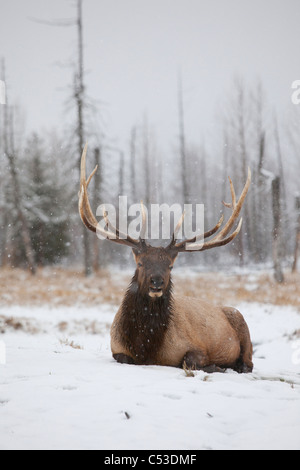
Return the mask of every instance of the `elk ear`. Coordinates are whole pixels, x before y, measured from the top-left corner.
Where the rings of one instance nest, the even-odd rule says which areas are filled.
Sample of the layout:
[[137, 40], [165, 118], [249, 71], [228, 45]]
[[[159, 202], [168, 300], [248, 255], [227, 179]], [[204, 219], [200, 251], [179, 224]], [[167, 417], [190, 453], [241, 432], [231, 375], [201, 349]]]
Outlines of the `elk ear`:
[[176, 260], [179, 253], [178, 252], [176, 249], [171, 249], [173, 248], [169, 249], [169, 254], [173, 261], [173, 265], [174, 264]]
[[137, 265], [138, 263], [138, 259], [141, 254], [141, 251], [139, 249], [133, 248], [132, 251], [134, 259], [136, 263]]

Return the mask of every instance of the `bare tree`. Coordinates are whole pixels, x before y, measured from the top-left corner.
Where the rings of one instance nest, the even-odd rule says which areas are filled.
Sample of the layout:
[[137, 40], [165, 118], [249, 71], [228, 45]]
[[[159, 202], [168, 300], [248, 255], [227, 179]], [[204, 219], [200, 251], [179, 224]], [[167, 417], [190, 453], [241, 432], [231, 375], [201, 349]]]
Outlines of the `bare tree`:
[[[30, 232], [27, 219], [25, 213], [22, 202], [22, 196], [17, 167], [16, 156], [16, 152], [14, 145], [13, 113], [12, 109], [8, 104], [8, 98], [6, 98], [6, 104], [4, 107], [4, 116], [3, 120], [4, 124], [4, 130], [3, 134], [4, 140], [4, 153], [9, 163], [9, 167], [12, 185], [13, 200], [18, 219], [21, 229], [21, 235], [24, 245], [27, 262], [30, 272], [34, 275], [36, 272], [36, 268], [33, 250], [30, 236]], [[5, 81], [5, 66], [3, 60], [2, 67], [2, 75]]]
[[136, 146], [137, 130], [136, 126], [133, 126], [131, 131], [130, 144], [130, 176], [131, 196], [132, 202], [135, 203], [137, 199], [136, 177]]
[[[243, 178], [246, 177], [249, 158], [246, 141], [246, 114], [245, 89], [244, 82], [240, 79], [236, 79], [236, 85], [238, 96], [237, 95], [238, 125], [238, 147], [240, 152], [241, 168]], [[247, 235], [246, 242], [247, 240], [247, 247], [251, 253], [252, 251], [252, 238], [250, 221], [249, 214], [250, 211], [249, 206], [249, 201], [247, 199], [244, 207], [245, 221], [245, 232]], [[243, 245], [244, 241], [242, 236], [240, 237], [241, 243], [241, 262], [244, 263], [244, 247]]]
[[280, 198], [281, 182], [280, 177], [275, 177], [272, 182], [272, 190], [273, 212], [273, 254], [274, 270], [274, 274], [275, 280], [279, 283], [284, 283], [284, 278], [281, 263], [281, 203]]
[[179, 135], [180, 153], [181, 167], [182, 187], [182, 191], [183, 199], [184, 203], [188, 203], [189, 199], [188, 179], [187, 156], [186, 146], [185, 125], [184, 107], [183, 100], [183, 93], [182, 78], [180, 70], [178, 76], [178, 111]]
[[[83, 30], [82, 7], [82, 0], [77, 0], [77, 22], [78, 44], [78, 57], [77, 70], [75, 74], [74, 99], [75, 98], [77, 109], [77, 126], [78, 148], [78, 155], [80, 156], [85, 143], [85, 138], [84, 117], [83, 113], [84, 107], [84, 95], [85, 91], [84, 78], [84, 67], [83, 44]], [[84, 258], [85, 275], [88, 276], [92, 274], [90, 243], [90, 238], [87, 233], [83, 230]], [[78, 157], [78, 170], [79, 168], [80, 157]]]
[[282, 192], [281, 197], [284, 213], [288, 212], [287, 211], [287, 198], [285, 180], [285, 179], [282, 154], [282, 149], [279, 132], [277, 118], [275, 112], [274, 115], [274, 133], [275, 141], [277, 149], [277, 156], [278, 166], [281, 182], [281, 189], [282, 187], [281, 194]]
[[149, 136], [149, 128], [148, 121], [146, 113], [144, 117], [143, 134], [143, 154], [144, 170], [145, 192], [145, 203], [147, 207], [148, 207], [151, 202], [151, 197], [150, 178], [150, 159]]
[[[34, 18], [30, 18], [35, 22], [52, 26], [67, 27], [76, 25], [77, 31], [77, 59], [76, 68], [73, 79], [73, 89], [72, 100], [76, 103], [77, 121], [76, 129], [77, 143], [77, 148], [76, 153], [78, 156], [78, 160], [76, 160], [77, 167], [79, 173], [80, 162], [80, 158], [86, 139], [86, 133], [84, 117], [84, 110], [87, 106], [85, 93], [84, 70], [83, 30], [82, 0], [77, 0], [77, 15], [75, 20], [74, 18], [61, 20], [47, 21]], [[85, 276], [89, 276], [92, 272], [90, 245], [91, 237], [84, 231], [83, 231], [84, 265]]]
[[298, 194], [295, 198], [295, 208], [297, 212], [297, 216], [296, 235], [295, 240], [294, 259], [292, 269], [293, 273], [297, 271], [297, 266], [299, 253], [300, 247], [300, 197]]
[[119, 194], [120, 196], [124, 196], [125, 180], [125, 173], [124, 175], [125, 167], [125, 156], [123, 151], [120, 151], [119, 154], [120, 159], [119, 162]]
[[265, 203], [266, 197], [264, 189], [264, 178], [262, 172], [264, 168], [265, 158], [265, 130], [263, 113], [265, 105], [265, 97], [260, 79], [256, 85], [250, 96], [252, 107], [252, 121], [254, 126], [253, 133], [253, 148], [254, 152], [253, 165], [253, 188], [251, 196], [251, 216], [250, 220], [251, 224], [252, 246], [253, 254], [257, 262], [263, 261], [264, 240], [266, 237], [266, 233], [262, 208]]

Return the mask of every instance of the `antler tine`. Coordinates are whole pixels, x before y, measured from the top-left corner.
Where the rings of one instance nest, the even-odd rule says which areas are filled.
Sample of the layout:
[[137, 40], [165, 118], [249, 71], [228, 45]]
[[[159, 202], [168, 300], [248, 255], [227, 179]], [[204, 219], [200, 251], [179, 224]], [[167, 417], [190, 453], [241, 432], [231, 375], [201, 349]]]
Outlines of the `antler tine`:
[[86, 182], [86, 159], [88, 144], [86, 144], [83, 151], [82, 155], [81, 164], [80, 183], [79, 202], [79, 212], [82, 220], [85, 225], [92, 231], [96, 233], [98, 223], [91, 209], [87, 193], [87, 188], [92, 178], [96, 171], [96, 169], [94, 170]]
[[98, 169], [98, 165], [97, 164], [95, 168], [89, 177], [86, 183], [87, 189], [89, 185], [91, 180], [92, 180], [93, 177], [96, 173]]
[[177, 227], [175, 230], [171, 244], [171, 246], [175, 246], [176, 248], [180, 250], [184, 247], [184, 252], [187, 244], [195, 243], [201, 239], [202, 240], [208, 238], [213, 235], [218, 231], [222, 224], [224, 220], [224, 216], [223, 214], [215, 227], [209, 231], [208, 231], [203, 234], [198, 235], [190, 239], [184, 240], [183, 241], [176, 244], [176, 236], [177, 236], [183, 222], [184, 214], [183, 214]]
[[233, 209], [236, 207], [236, 196], [234, 187], [232, 181], [230, 177], [227, 178], [229, 178], [231, 193], [232, 201], [231, 203], [227, 203], [223, 201], [222, 202], [224, 206], [228, 208]]
[[185, 216], [185, 210], [182, 214], [180, 219], [176, 227], [172, 236], [172, 239], [170, 243], [169, 248], [171, 248], [175, 246], [176, 244], [178, 234], [183, 224]]
[[112, 241], [135, 248], [139, 245], [139, 240], [134, 239], [127, 234], [125, 234], [122, 232], [117, 228], [113, 226], [108, 217], [108, 214], [104, 206], [103, 212], [103, 216], [106, 223], [106, 225], [112, 236], [112, 238], [110, 237], [108, 238]]
[[[191, 251], [205, 251], [205, 250], [218, 247], [223, 246], [231, 242], [240, 232], [242, 225], [242, 218], [240, 221], [235, 231], [229, 236], [227, 236], [230, 232], [236, 220], [239, 216], [251, 183], [251, 172], [249, 167], [247, 180], [240, 197], [237, 203], [236, 195], [233, 184], [229, 177], [232, 201], [231, 205], [223, 202], [226, 207], [232, 208], [232, 214], [231, 216], [221, 231], [215, 235], [213, 239], [207, 242], [197, 245], [196, 246], [194, 243], [201, 238], [208, 238], [217, 232], [220, 228], [224, 219], [223, 215], [217, 225], [211, 231], [207, 232], [201, 237], [197, 236], [192, 239], [183, 241], [174, 245], [178, 252]], [[189, 244], [193, 244], [195, 245], [189, 247], [187, 245]]]
[[79, 202], [79, 211], [81, 219], [86, 227], [93, 232], [101, 235], [102, 237], [120, 244], [130, 246], [131, 248], [135, 248], [140, 245], [139, 241], [132, 238], [127, 235], [123, 234], [118, 230], [113, 227], [108, 218], [107, 213], [104, 216], [108, 230], [103, 230], [97, 221], [92, 211], [89, 200], [87, 189], [92, 179], [96, 172], [98, 167], [95, 168], [87, 180], [86, 179], [86, 159], [88, 144], [86, 144], [83, 151], [81, 161], [80, 183]]
[[236, 199], [234, 187], [232, 182], [230, 179], [230, 183], [232, 198], [232, 207], [233, 211], [231, 216], [228, 221], [224, 227], [215, 238], [216, 241], [222, 239], [228, 235], [240, 213], [247, 194], [251, 183], [251, 171], [248, 167], [248, 175], [246, 183], [243, 189], [242, 193], [238, 202], [236, 202]]
[[240, 232], [242, 225], [243, 219], [241, 218], [237, 227], [235, 231], [228, 237], [224, 239], [216, 241], [214, 239], [208, 242], [204, 243], [202, 248], [201, 251], [204, 251], [208, 249], [219, 247], [223, 246], [231, 242]]

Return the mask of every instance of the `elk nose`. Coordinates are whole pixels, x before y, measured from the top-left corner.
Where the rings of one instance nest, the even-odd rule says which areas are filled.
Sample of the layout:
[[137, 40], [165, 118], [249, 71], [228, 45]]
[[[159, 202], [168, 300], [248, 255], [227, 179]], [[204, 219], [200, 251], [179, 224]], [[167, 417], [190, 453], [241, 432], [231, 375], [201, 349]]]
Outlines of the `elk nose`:
[[160, 276], [151, 276], [151, 282], [153, 286], [157, 289], [161, 288], [163, 286], [164, 282], [163, 278]]

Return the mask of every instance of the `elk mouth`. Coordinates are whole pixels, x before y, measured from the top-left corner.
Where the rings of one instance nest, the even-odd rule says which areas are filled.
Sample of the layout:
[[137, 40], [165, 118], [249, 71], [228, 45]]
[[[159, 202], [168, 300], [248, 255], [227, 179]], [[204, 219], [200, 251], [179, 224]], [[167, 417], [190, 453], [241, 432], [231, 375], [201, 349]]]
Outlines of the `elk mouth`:
[[150, 287], [149, 292], [149, 296], [153, 298], [157, 298], [162, 297], [163, 293], [163, 289], [162, 288]]

